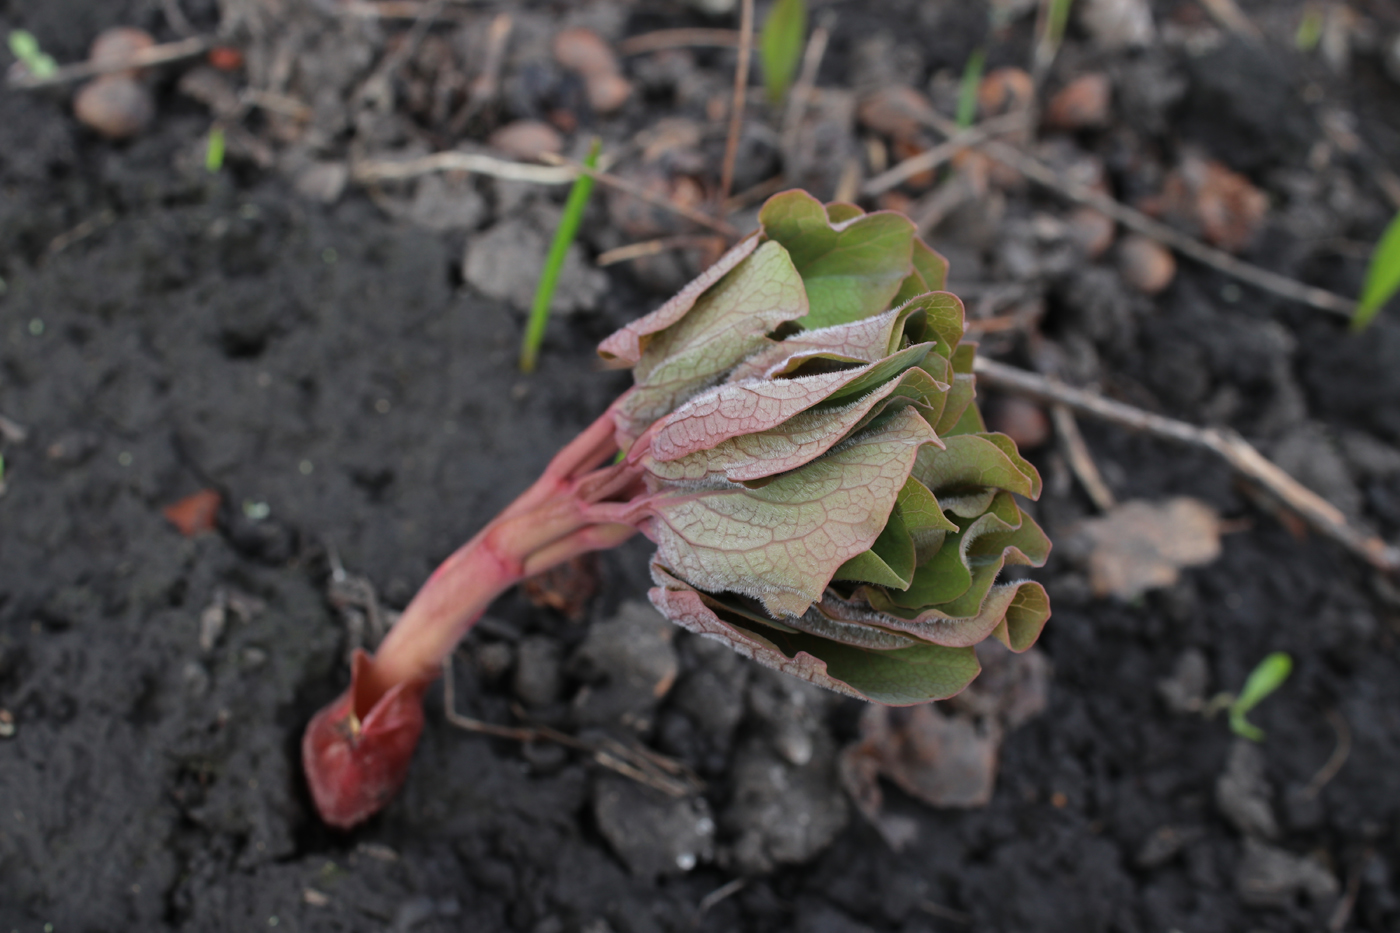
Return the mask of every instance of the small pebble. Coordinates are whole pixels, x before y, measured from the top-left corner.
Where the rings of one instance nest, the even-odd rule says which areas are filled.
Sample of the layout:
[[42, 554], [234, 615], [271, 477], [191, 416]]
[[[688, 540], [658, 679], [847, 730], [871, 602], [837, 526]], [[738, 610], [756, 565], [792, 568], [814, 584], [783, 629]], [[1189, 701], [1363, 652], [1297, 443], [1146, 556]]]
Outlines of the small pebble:
[[131, 77], [123, 74], [113, 74], [97, 78], [80, 89], [74, 99], [74, 112], [79, 121], [110, 139], [125, 139], [139, 134], [149, 126], [155, 115], [155, 106], [149, 89]]
[[1123, 238], [1118, 250], [1118, 263], [1121, 274], [1127, 283], [1142, 292], [1151, 295], [1159, 293], [1169, 285], [1175, 275], [1176, 263], [1170, 251], [1152, 239], [1136, 234]]
[[1069, 238], [1086, 258], [1093, 260], [1102, 256], [1112, 244], [1115, 231], [1115, 223], [1110, 218], [1095, 209], [1087, 207], [1080, 207], [1071, 212], [1066, 221], [1066, 231]]
[[931, 112], [932, 107], [927, 98], [917, 90], [906, 85], [893, 85], [879, 90], [861, 100], [858, 106], [857, 115], [859, 122], [870, 130], [896, 139], [917, 140], [922, 134], [922, 115]]
[[1104, 127], [1109, 121], [1112, 90], [1109, 78], [1103, 73], [1091, 73], [1077, 78], [1053, 96], [1047, 108], [1047, 121], [1051, 126], [1062, 129], [1074, 130]]
[[516, 159], [527, 160], [537, 160], [541, 153], [560, 153], [563, 148], [563, 139], [560, 133], [547, 123], [531, 120], [516, 120], [496, 130], [488, 140], [491, 146]]
[[15, 735], [16, 731], [16, 726], [13, 714], [8, 709], [0, 709], [0, 738], [9, 738]]
[[[153, 46], [155, 42], [152, 36], [143, 30], [130, 27], [114, 27], [101, 32], [90, 46], [89, 59], [94, 64], [103, 65], [116, 64], [128, 61], [137, 54]], [[131, 69], [120, 73], [135, 78], [141, 73], [139, 69]]]
[[1005, 67], [994, 70], [983, 79], [978, 90], [978, 103], [983, 116], [994, 116], [1025, 109], [1033, 102], [1035, 93], [1034, 81], [1028, 73], [1021, 68]]
[[991, 430], [1005, 434], [1011, 438], [1020, 450], [1032, 450], [1041, 446], [1050, 438], [1050, 423], [1043, 409], [1035, 403], [1023, 398], [1012, 396], [998, 399], [988, 406], [987, 415], [988, 425]]
[[556, 61], [565, 68], [581, 75], [585, 80], [590, 104], [598, 113], [608, 113], [621, 107], [631, 93], [631, 83], [622, 77], [618, 60], [610, 47], [596, 32], [581, 26], [563, 30], [554, 37], [553, 50]]

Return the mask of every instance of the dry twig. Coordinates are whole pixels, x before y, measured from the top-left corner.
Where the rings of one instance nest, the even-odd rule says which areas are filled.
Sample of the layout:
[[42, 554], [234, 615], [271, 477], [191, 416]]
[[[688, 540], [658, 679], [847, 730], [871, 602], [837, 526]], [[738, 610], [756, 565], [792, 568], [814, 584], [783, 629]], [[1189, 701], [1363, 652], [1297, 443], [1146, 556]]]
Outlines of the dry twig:
[[482, 154], [447, 151], [419, 158], [403, 160], [367, 160], [354, 163], [351, 173], [356, 180], [363, 183], [406, 179], [441, 171], [464, 171], [509, 180], [548, 185], [570, 184], [578, 176], [578, 170], [567, 165], [544, 166], [502, 159]]
[[1238, 35], [1253, 40], [1261, 39], [1260, 31], [1234, 0], [1200, 0], [1201, 4], [1212, 18], [1221, 26]]
[[634, 55], [687, 47], [708, 47], [737, 48], [740, 44], [740, 36], [738, 31], [728, 29], [678, 28], [654, 31], [627, 38], [618, 45], [618, 52], [623, 55]]
[[818, 26], [813, 31], [806, 46], [798, 79], [790, 91], [782, 125], [780, 148], [786, 158], [793, 153], [802, 119], [812, 96], [820, 66], [829, 42], [830, 30], [825, 26]]
[[1318, 532], [1341, 544], [1376, 568], [1391, 574], [1400, 571], [1400, 551], [1366, 530], [1353, 527], [1342, 512], [1268, 460], [1238, 434], [1230, 429], [1203, 428], [1139, 409], [1060, 382], [979, 356], [974, 371], [985, 384], [1035, 397], [1139, 431], [1213, 451], [1243, 475], [1257, 482], [1299, 515]]
[[540, 158], [551, 164], [569, 168], [572, 172], [570, 180], [578, 173], [589, 174], [598, 182], [683, 217], [697, 224], [713, 230], [729, 239], [738, 239], [739, 232], [729, 224], [694, 209], [673, 203], [665, 197], [646, 190], [626, 180], [599, 169], [592, 169], [577, 161], [550, 153], [541, 153]]
[[443, 660], [444, 715], [449, 723], [464, 730], [522, 742], [548, 741], [589, 754], [597, 764], [674, 797], [683, 797], [703, 791], [703, 781], [678, 762], [645, 748], [628, 746], [610, 738], [598, 743], [588, 742], [545, 725], [534, 725], [519, 727], [502, 726], [462, 715], [455, 709], [455, 684], [451, 655]]
[[648, 240], [608, 250], [597, 256], [596, 264], [601, 267], [654, 255], [671, 250], [706, 246], [718, 242], [723, 245], [721, 238], [709, 235], [679, 235]]
[[735, 75], [729, 125], [717, 202], [722, 205], [731, 192], [735, 165], [742, 128], [744, 110], [746, 101], [753, 36], [754, 0], [741, 0], [741, 19], [739, 51]]
[[1310, 800], [1316, 798], [1323, 788], [1338, 774], [1348, 758], [1352, 744], [1352, 737], [1350, 727], [1340, 711], [1334, 708], [1328, 711], [1327, 717], [1336, 734], [1336, 743], [1333, 751], [1329, 758], [1309, 782], [1303, 793], [1304, 797]]
[[52, 73], [42, 78], [30, 74], [8, 81], [10, 87], [28, 89], [65, 84], [101, 75], [148, 67], [181, 60], [201, 55], [215, 45], [214, 37], [196, 36], [174, 42], [151, 46], [122, 59], [98, 63], [89, 61], [62, 66]]
[[463, 107], [452, 119], [448, 127], [450, 132], [457, 135], [464, 131], [471, 119], [496, 100], [500, 89], [500, 75], [505, 59], [505, 51], [513, 26], [513, 20], [509, 13], [498, 13], [489, 26], [485, 59], [480, 72], [471, 84], [467, 100]]
[[1023, 128], [1030, 119], [1025, 112], [1016, 112], [988, 119], [982, 123], [958, 131], [944, 142], [925, 151], [902, 161], [866, 182], [862, 188], [862, 193], [868, 196], [876, 196], [894, 188], [916, 175], [932, 170], [955, 157], [960, 152], [998, 134]]
[[1072, 471], [1078, 479], [1093, 503], [1102, 512], [1109, 512], [1116, 504], [1116, 499], [1103, 478], [1094, 461], [1071, 410], [1064, 404], [1058, 403], [1051, 406], [1051, 414], [1056, 433], [1064, 447], [1064, 452]]
[[[1018, 148], [996, 140], [983, 140], [970, 144], [1029, 178], [1073, 201], [1093, 208], [1125, 226], [1160, 242], [1189, 257], [1266, 291], [1333, 313], [1350, 317], [1355, 307], [1354, 301], [1321, 288], [1306, 285], [1286, 277], [1240, 260], [1226, 252], [1209, 246], [1106, 195], [1062, 178], [1051, 168]], [[955, 122], [931, 110], [925, 110], [918, 115], [926, 125], [952, 140], [960, 131]]]

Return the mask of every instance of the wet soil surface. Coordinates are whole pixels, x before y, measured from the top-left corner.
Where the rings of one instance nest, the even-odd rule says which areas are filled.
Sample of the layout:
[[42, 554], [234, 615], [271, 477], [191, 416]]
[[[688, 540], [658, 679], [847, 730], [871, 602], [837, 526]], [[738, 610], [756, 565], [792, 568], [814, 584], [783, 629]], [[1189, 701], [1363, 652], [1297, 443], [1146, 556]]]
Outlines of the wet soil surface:
[[[1291, 531], [1208, 456], [1086, 423], [1087, 441], [1119, 498], [1197, 495], [1234, 521], [1220, 560], [1130, 604], [1093, 599], [1081, 574], [1060, 558], [1042, 572], [1056, 611], [1039, 645], [1054, 665], [1048, 711], [1005, 737], [993, 801], [978, 810], [932, 810], [886, 786], [886, 809], [915, 828], [899, 853], [848, 807], [835, 776], [834, 750], [855, 738], [860, 707], [773, 678], [645, 616], [645, 544], [600, 556], [581, 622], [510, 594], [456, 658], [458, 709], [503, 724], [523, 702], [533, 720], [604, 735], [619, 724], [703, 778], [704, 792], [680, 800], [621, 777], [576, 752], [458, 731], [442, 716], [440, 686], [428, 695], [429, 723], [404, 792], [383, 814], [347, 835], [326, 830], [312, 812], [296, 754], [304, 722], [346, 685], [347, 615], [326, 598], [336, 564], [371, 581], [387, 606], [401, 609], [432, 567], [522, 489], [554, 452], [626, 386], [626, 376], [596, 371], [595, 340], [664, 297], [615, 267], [596, 310], [554, 322], [538, 375], [515, 371], [521, 316], [462, 283], [461, 239], [390, 219], [359, 192], [330, 207], [298, 197], [280, 178], [244, 169], [213, 176], [179, 158], [199, 143], [208, 119], [162, 89], [162, 118], [143, 139], [115, 146], [80, 130], [57, 95], [0, 93], [0, 412], [28, 430], [6, 442], [0, 517], [0, 702], [14, 728], [0, 743], [0, 931], [221, 930], [815, 931], [1191, 931], [1400, 929], [1400, 598], [1336, 546]], [[1332, 458], [1295, 457], [1349, 507], [1393, 534], [1400, 525], [1397, 400], [1400, 325], [1383, 321], [1361, 342], [1335, 323], [1184, 264], [1172, 288], [1154, 300], [1068, 301], [1095, 283], [1090, 268], [1059, 277], [1045, 330], [1066, 346], [1088, 346], [1117, 395], [1198, 422], [1226, 419], [1274, 448], [1300, 429], [1317, 430]], [[1290, 652], [1294, 676], [1252, 715], [1268, 736], [1259, 747], [1236, 740], [1221, 719], [1172, 710], [1157, 682], [1203, 672], [1199, 693], [1235, 690], [1268, 651]], [[104, 25], [150, 21], [151, 4], [8, 3], [0, 11], [70, 61]], [[1352, 93], [1358, 110], [1378, 114], [1372, 144], [1396, 160], [1395, 88], [1366, 60]], [[1047, 449], [1034, 456], [1049, 480], [1039, 513], [1052, 534], [1091, 510]], [[840, 85], [859, 39], [898, 28], [889, 16], [837, 6], [845, 19], [822, 82]], [[222, 495], [215, 532], [182, 537], [160, 509], [203, 488]], [[1360, 261], [1325, 261], [1305, 268], [1319, 283], [1354, 292]], [[962, 54], [946, 36], [925, 46], [926, 67], [960, 67]], [[662, 5], [631, 31], [696, 20]], [[1347, 757], [1329, 781], [1315, 779], [1342, 741]], [[659, 703], [649, 688], [670, 672], [677, 684]], [[1378, 230], [1363, 212], [1357, 237]]]

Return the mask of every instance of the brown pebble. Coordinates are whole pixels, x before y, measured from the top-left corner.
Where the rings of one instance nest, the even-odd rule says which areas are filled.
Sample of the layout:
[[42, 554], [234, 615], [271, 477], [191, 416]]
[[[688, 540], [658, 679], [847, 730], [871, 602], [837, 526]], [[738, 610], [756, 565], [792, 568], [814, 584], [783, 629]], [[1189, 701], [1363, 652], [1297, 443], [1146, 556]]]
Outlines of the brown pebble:
[[[104, 65], [118, 64], [129, 60], [138, 53], [153, 46], [155, 42], [151, 35], [143, 30], [130, 27], [115, 27], [101, 32], [90, 46], [89, 59], [93, 64]], [[122, 73], [135, 77], [141, 72], [137, 69], [132, 69]]]
[[560, 133], [547, 123], [530, 120], [517, 120], [498, 129], [489, 137], [489, 145], [514, 158], [524, 160], [537, 159], [541, 153], [560, 153], [563, 148], [563, 139]]
[[631, 83], [622, 77], [618, 60], [610, 47], [596, 32], [581, 26], [561, 30], [554, 38], [553, 51], [556, 61], [563, 67], [584, 77], [590, 103], [594, 110], [603, 113], [617, 110], [631, 94]]
[[1169, 250], [1154, 240], [1138, 234], [1131, 234], [1123, 239], [1118, 248], [1118, 265], [1123, 278], [1133, 287], [1149, 295], [1159, 293], [1169, 285], [1176, 271], [1176, 261]]
[[1026, 109], [1033, 102], [1035, 93], [1034, 81], [1028, 73], [1021, 69], [1012, 67], [1005, 67], [994, 70], [983, 79], [978, 89], [978, 103], [983, 116], [994, 116]]
[[1116, 227], [1112, 219], [1092, 208], [1081, 207], [1076, 209], [1068, 216], [1066, 226], [1069, 238], [1081, 251], [1087, 259], [1096, 259], [1102, 256], [1112, 244]]
[[932, 112], [932, 107], [927, 98], [916, 89], [906, 85], [893, 85], [881, 89], [863, 98], [858, 105], [857, 116], [860, 123], [872, 131], [900, 140], [918, 141], [922, 134], [923, 116]]
[[110, 139], [123, 139], [137, 135], [149, 126], [155, 116], [155, 105], [149, 89], [135, 79], [125, 74], [111, 74], [100, 77], [85, 85], [76, 93], [74, 100], [74, 112], [79, 121]]
[[1050, 438], [1050, 424], [1044, 410], [1035, 403], [1023, 398], [1013, 396], [996, 399], [987, 406], [986, 417], [990, 430], [1002, 433], [1011, 438], [1021, 450], [1033, 450], [1043, 445]]
[[1077, 78], [1057, 93], [1051, 100], [1047, 109], [1047, 122], [1053, 127], [1072, 130], [1093, 128], [1105, 126], [1109, 121], [1112, 90], [1109, 78], [1103, 73], [1092, 73]]

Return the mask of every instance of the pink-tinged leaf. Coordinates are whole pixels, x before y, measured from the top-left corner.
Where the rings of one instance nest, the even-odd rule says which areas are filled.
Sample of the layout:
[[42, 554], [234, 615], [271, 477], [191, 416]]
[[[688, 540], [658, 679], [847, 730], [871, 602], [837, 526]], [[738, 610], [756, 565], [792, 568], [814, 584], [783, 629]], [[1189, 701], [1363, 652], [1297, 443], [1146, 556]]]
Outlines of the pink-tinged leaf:
[[[1023, 580], [990, 587], [976, 615], [963, 618], [947, 616], [936, 608], [928, 608], [909, 619], [862, 605], [846, 604], [829, 597], [819, 606], [824, 613], [853, 624], [857, 622], [914, 638], [920, 641], [952, 647], [973, 646], [993, 635], [1015, 651], [1023, 651], [1033, 644], [1049, 615], [1048, 600], [1041, 585], [1034, 581]], [[860, 592], [867, 595], [872, 591], [867, 589]], [[904, 611], [890, 606], [893, 611]]]
[[648, 592], [652, 602], [663, 615], [690, 631], [719, 641], [746, 658], [843, 694], [888, 705], [905, 706], [956, 695], [974, 679], [981, 668], [972, 648], [950, 648], [927, 644], [912, 644], [881, 650], [847, 644], [806, 633], [766, 626], [747, 615], [727, 612], [720, 600], [698, 591], [657, 564], [652, 567], [657, 587]]
[[712, 591], [732, 591], [759, 599], [773, 617], [799, 616], [820, 596], [837, 569], [847, 560], [870, 547], [884, 527], [920, 448], [937, 440], [926, 421], [907, 407], [839, 445], [821, 458], [755, 489], [721, 481], [694, 487], [662, 489], [642, 503], [651, 518], [644, 530], [657, 544], [661, 560], [693, 585]]
[[912, 221], [903, 215], [887, 211], [851, 217], [833, 226], [823, 205], [804, 191], [791, 191], [772, 196], [760, 211], [759, 217], [765, 236], [786, 246], [804, 282], [812, 311], [801, 322], [805, 327], [816, 328], [850, 322], [877, 314], [889, 307], [905, 278], [914, 270], [912, 260], [915, 231]]
[[611, 367], [620, 368], [635, 365], [653, 336], [676, 323], [693, 307], [700, 296], [757, 249], [760, 241], [756, 235], [745, 239], [729, 250], [713, 265], [709, 267], [656, 310], [622, 328], [604, 340], [598, 347], [598, 353]]
[[802, 282], [785, 251], [778, 243], [765, 243], [696, 299], [687, 313], [669, 327], [651, 337], [634, 369], [635, 386], [618, 404], [615, 415], [624, 440], [635, 438], [657, 419], [669, 413], [698, 392], [722, 381], [734, 365], [771, 342], [766, 335], [782, 324], [805, 315], [808, 305]]

